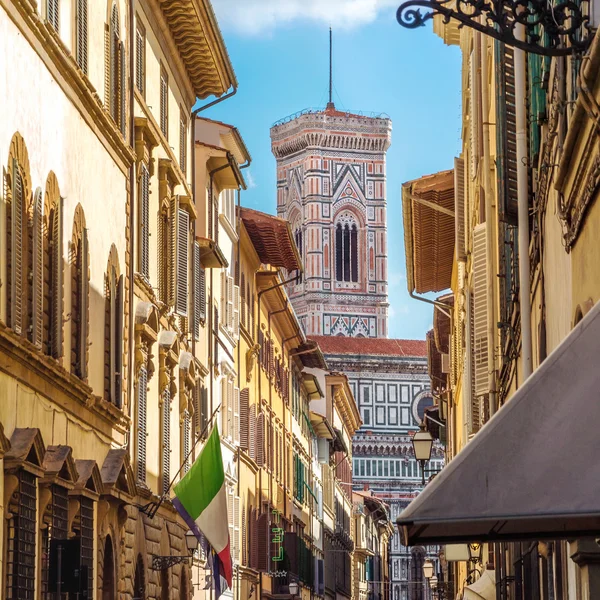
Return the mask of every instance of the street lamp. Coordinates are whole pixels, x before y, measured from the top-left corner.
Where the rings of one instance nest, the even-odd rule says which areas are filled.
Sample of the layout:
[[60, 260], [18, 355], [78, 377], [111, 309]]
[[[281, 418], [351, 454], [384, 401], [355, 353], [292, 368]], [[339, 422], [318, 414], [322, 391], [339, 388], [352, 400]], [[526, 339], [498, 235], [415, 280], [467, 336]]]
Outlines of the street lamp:
[[437, 588], [438, 580], [437, 576], [433, 575], [430, 579], [430, 585], [432, 590], [435, 591]]
[[425, 462], [430, 461], [433, 443], [433, 438], [429, 431], [426, 430], [424, 422], [422, 420], [419, 431], [415, 433], [412, 439], [412, 442], [415, 459], [421, 464], [422, 480], [422, 484], [425, 485]]
[[293, 581], [289, 583], [289, 592], [292, 598], [295, 598], [298, 593], [299, 589], [299, 584], [295, 581]]
[[424, 577], [428, 580], [432, 578], [434, 570], [434, 566], [432, 561], [428, 559], [424, 562], [424, 563], [422, 568]]
[[188, 530], [185, 536], [186, 547], [189, 554], [188, 556], [182, 555], [157, 556], [155, 555], [152, 556], [152, 570], [162, 571], [170, 568], [178, 564], [186, 562], [193, 557], [194, 553], [198, 547], [198, 540], [196, 536], [193, 532]]

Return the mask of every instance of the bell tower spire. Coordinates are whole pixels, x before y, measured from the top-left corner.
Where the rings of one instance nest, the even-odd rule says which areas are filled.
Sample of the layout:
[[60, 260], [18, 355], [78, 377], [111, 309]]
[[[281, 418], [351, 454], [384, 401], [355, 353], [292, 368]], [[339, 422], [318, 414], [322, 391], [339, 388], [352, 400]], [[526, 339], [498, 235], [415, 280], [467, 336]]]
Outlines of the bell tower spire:
[[330, 26], [329, 31], [329, 101], [326, 108], [329, 109], [334, 109], [335, 107], [332, 99], [333, 81], [333, 75], [332, 52], [332, 30]]

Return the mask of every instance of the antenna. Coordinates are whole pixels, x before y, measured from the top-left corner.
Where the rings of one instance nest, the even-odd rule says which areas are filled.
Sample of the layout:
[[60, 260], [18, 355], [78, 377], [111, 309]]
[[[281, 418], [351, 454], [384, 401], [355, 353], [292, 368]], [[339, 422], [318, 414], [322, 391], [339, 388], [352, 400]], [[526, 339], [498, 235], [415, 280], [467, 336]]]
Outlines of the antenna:
[[326, 107], [333, 109], [335, 108], [334, 104], [332, 100], [332, 92], [333, 84], [332, 73], [333, 69], [332, 62], [332, 30], [330, 26], [329, 31], [329, 101]]

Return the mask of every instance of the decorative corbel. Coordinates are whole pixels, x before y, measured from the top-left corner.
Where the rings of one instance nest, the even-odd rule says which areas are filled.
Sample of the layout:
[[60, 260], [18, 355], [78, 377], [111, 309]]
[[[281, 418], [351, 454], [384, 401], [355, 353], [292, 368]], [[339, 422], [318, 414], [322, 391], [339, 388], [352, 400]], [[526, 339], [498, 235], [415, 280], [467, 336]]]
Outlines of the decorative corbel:
[[248, 384], [251, 381], [255, 364], [257, 359], [258, 359], [260, 347], [259, 344], [255, 344], [246, 351], [246, 380]]
[[17, 476], [13, 474], [6, 474], [4, 478], [4, 508], [6, 512], [4, 516], [8, 517], [7, 513], [9, 509], [13, 495], [17, 491], [19, 484], [19, 480]]
[[80, 501], [76, 498], [70, 496], [68, 503], [68, 528], [67, 530], [70, 537], [71, 534], [74, 520], [78, 513], [80, 509]]
[[39, 501], [39, 512], [41, 516], [45, 515], [46, 510], [52, 498], [52, 494], [49, 486], [46, 485], [40, 488]]
[[134, 119], [135, 127], [135, 146], [137, 174], [138, 183], [141, 176], [141, 163], [146, 162], [150, 176], [154, 176], [154, 160], [152, 157], [152, 151], [158, 144], [158, 140], [152, 131], [147, 119], [142, 117], [137, 117]]
[[110, 508], [109, 502], [105, 499], [100, 499], [97, 504], [98, 528], [100, 530], [102, 526], [104, 520], [107, 516]]

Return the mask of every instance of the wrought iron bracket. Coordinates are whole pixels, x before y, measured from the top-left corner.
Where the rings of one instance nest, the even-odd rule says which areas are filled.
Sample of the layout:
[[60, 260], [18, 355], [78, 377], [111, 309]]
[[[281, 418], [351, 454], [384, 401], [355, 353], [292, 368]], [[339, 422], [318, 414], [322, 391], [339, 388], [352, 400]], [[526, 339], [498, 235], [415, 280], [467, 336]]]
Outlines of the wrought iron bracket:
[[[397, 11], [397, 20], [403, 27], [414, 29], [424, 25], [435, 16], [441, 15], [447, 24], [452, 18], [459, 22], [459, 27], [466, 26], [490, 36], [508, 45], [530, 53], [548, 56], [564, 56], [584, 53], [591, 41], [589, 18], [584, 9], [589, 0], [560, 0], [555, 4], [546, 0], [409, 0], [400, 5]], [[524, 27], [524, 40], [517, 35], [517, 28], [520, 24]], [[423, 14], [421, 7], [427, 11]]]
[[189, 556], [161, 556], [153, 555], [151, 569], [155, 571], [161, 571], [169, 569], [178, 564], [186, 563], [193, 557]]

